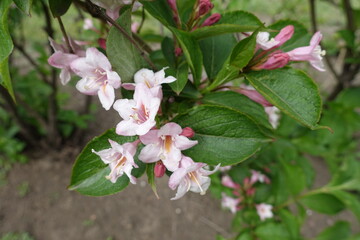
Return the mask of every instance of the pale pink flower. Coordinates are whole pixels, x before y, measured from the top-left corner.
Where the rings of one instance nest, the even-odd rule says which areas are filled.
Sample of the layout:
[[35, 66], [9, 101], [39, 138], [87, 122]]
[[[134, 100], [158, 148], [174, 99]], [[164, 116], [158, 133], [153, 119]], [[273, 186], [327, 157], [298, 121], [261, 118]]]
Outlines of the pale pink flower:
[[239, 198], [233, 198], [228, 196], [224, 193], [222, 193], [222, 197], [221, 204], [223, 208], [227, 208], [228, 209], [234, 214], [239, 210], [238, 206], [241, 201], [241, 199]]
[[121, 84], [121, 80], [119, 75], [111, 69], [111, 65], [109, 61], [106, 56], [95, 48], [88, 48], [86, 52], [86, 57], [77, 59], [71, 63], [71, 69], [78, 75], [83, 78], [77, 83], [76, 88], [81, 92], [88, 95], [95, 95], [97, 94], [103, 107], [107, 110], [109, 110], [113, 103], [115, 99], [115, 93], [114, 89], [119, 88]]
[[134, 156], [136, 152], [136, 148], [139, 142], [140, 141], [136, 141], [131, 143], [126, 143], [121, 145], [114, 141], [109, 139], [110, 145], [111, 143], [111, 148], [98, 151], [92, 150], [92, 152], [98, 155], [106, 165], [108, 163], [111, 170], [110, 173], [106, 178], [110, 180], [113, 183], [115, 183], [119, 177], [120, 177], [125, 173], [128, 177], [131, 183], [136, 184], [136, 178], [130, 174], [134, 167], [137, 168], [139, 167], [135, 163], [133, 156]]
[[178, 124], [170, 122], [166, 124], [158, 130], [150, 130], [147, 134], [140, 136], [141, 142], [146, 145], [142, 150], [139, 155], [139, 159], [146, 163], [158, 162], [160, 159], [169, 171], [174, 171], [179, 168], [179, 163], [182, 157], [181, 152], [183, 150], [189, 149], [199, 142], [190, 140], [187, 137], [179, 135], [182, 133], [182, 128]]
[[256, 206], [257, 212], [261, 220], [262, 221], [263, 221], [268, 218], [272, 218], [273, 217], [273, 213], [272, 210], [273, 206], [268, 204], [262, 203], [257, 205]]
[[195, 163], [190, 157], [183, 156], [181, 160], [180, 167], [170, 176], [168, 186], [169, 184], [170, 189], [175, 190], [177, 187], [177, 192], [175, 197], [170, 200], [176, 200], [184, 196], [186, 192], [190, 191], [199, 193], [203, 196], [210, 185], [211, 179], [207, 176], [217, 171], [220, 165], [221, 164], [217, 165], [213, 171], [211, 171], [204, 169], [207, 165], [203, 163]]
[[[132, 0], [92, 0], [90, 1], [106, 10], [106, 14], [114, 20], [115, 20], [119, 17], [119, 13], [120, 9], [123, 5], [127, 5], [132, 4]], [[139, 2], [135, 1], [134, 5], [132, 10], [135, 11], [142, 5]]]
[[86, 30], [93, 30], [95, 28], [93, 23], [92, 19], [88, 18], [87, 17], [84, 21], [83, 29]]
[[141, 25], [137, 22], [133, 22], [131, 25], [131, 32], [136, 33], [137, 33], [138, 30], [140, 26]]
[[220, 20], [221, 16], [219, 13], [215, 13], [213, 14], [206, 19], [202, 24], [201, 27], [210, 26], [216, 23]]
[[296, 48], [291, 51], [287, 53], [290, 57], [291, 62], [292, 61], [307, 61], [316, 69], [320, 71], [325, 71], [325, 69], [324, 65], [322, 61], [323, 55], [324, 57], [326, 53], [325, 50], [322, 50], [320, 45], [319, 44], [322, 38], [322, 34], [320, 32], [316, 32], [311, 39], [310, 44], [309, 46]]
[[145, 85], [150, 89], [154, 96], [157, 96], [158, 98], [162, 98], [162, 95], [161, 84], [174, 82], [177, 79], [172, 76], [165, 77], [165, 68], [155, 73], [151, 70], [147, 69], [144, 68], [136, 72], [134, 76], [134, 82], [136, 83], [123, 83], [122, 87], [128, 90], [134, 90], [136, 85], [140, 83]]
[[161, 99], [157, 97], [154, 97], [149, 88], [144, 84], [137, 84], [135, 90], [134, 95], [134, 99], [121, 99], [117, 100], [114, 104], [114, 109], [118, 111], [123, 120], [117, 125], [116, 130], [117, 134], [126, 136], [143, 135], [147, 133], [156, 123], [155, 118], [160, 106]]
[[53, 39], [49, 38], [50, 44], [54, 50], [55, 52], [49, 57], [48, 62], [51, 66], [61, 69], [60, 75], [60, 79], [62, 84], [65, 85], [70, 81], [72, 72], [70, 65], [73, 61], [81, 57], [85, 56], [85, 52], [78, 43], [70, 38], [69, 39], [70, 45], [72, 49], [73, 53], [72, 54], [69, 48], [64, 44], [66, 43], [60, 44], [56, 43]]
[[223, 185], [230, 188], [234, 189], [238, 189], [240, 188], [240, 184], [233, 182], [233, 180], [229, 177], [231, 176], [226, 175], [222, 177], [221, 181], [222, 185]]
[[233, 166], [223, 166], [225, 167], [221, 167], [219, 168], [220, 172], [225, 172], [229, 171], [232, 167]]
[[257, 182], [264, 183], [270, 183], [270, 179], [265, 175], [259, 172], [260, 171], [251, 170], [251, 174], [252, 174], [250, 179], [250, 183], [253, 184]]
[[287, 27], [282, 28], [280, 32], [273, 38], [269, 39], [271, 35], [267, 32], [259, 32], [257, 36], [257, 46], [264, 50], [267, 50], [281, 46], [283, 44], [291, 38], [294, 32], [294, 27], [291, 25], [285, 26]]
[[276, 129], [279, 125], [281, 116], [280, 111], [277, 107], [273, 106], [271, 107], [264, 107], [265, 111], [269, 118], [269, 121], [273, 128]]
[[278, 52], [271, 53], [267, 59], [265, 63], [264, 63], [259, 66], [253, 68], [256, 69], [264, 69], [271, 70], [279, 68], [281, 68], [287, 65], [290, 60], [290, 56], [286, 53], [280, 51], [276, 51]]

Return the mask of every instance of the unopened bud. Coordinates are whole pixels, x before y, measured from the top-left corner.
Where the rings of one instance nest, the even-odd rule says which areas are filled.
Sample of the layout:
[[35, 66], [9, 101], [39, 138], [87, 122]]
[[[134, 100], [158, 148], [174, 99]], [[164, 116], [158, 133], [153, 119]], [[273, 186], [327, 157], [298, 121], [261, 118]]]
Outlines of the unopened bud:
[[255, 193], [256, 189], [254, 188], [250, 188], [246, 190], [246, 195], [251, 196], [253, 196]]
[[176, 47], [175, 50], [175, 56], [178, 57], [182, 55], [182, 49], [180, 47]]
[[173, 12], [177, 12], [177, 9], [176, 0], [167, 0], [168, 3]]
[[252, 100], [264, 106], [265, 107], [274, 106], [266, 100], [262, 95], [255, 90], [250, 90], [242, 88], [241, 88], [237, 91], [240, 93], [246, 96]]
[[105, 50], [106, 50], [106, 40], [103, 38], [99, 38], [98, 41], [99, 46]]
[[280, 52], [276, 52], [272, 53], [266, 61], [266, 62], [260, 65], [261, 66], [254, 67], [254, 69], [264, 69], [271, 70], [279, 68], [281, 68], [287, 65], [290, 60], [290, 56], [286, 53], [279, 51]]
[[293, 25], [289, 25], [281, 29], [281, 31], [279, 33], [274, 39], [279, 42], [276, 46], [277, 47], [281, 46], [283, 44], [287, 41], [293, 36], [294, 31], [294, 27]]
[[190, 138], [192, 138], [195, 134], [194, 130], [193, 129], [189, 127], [184, 127], [186, 128], [183, 128], [181, 133], [180, 135]]
[[210, 0], [200, 0], [199, 4], [198, 17], [202, 16], [208, 13], [214, 6], [211, 2]]
[[219, 13], [215, 13], [213, 14], [205, 20], [201, 26], [202, 27], [206, 26], [210, 26], [216, 23], [220, 20], [221, 16]]
[[159, 178], [163, 177], [166, 171], [166, 168], [162, 161], [158, 161], [155, 165], [154, 169], [154, 173], [155, 177]]

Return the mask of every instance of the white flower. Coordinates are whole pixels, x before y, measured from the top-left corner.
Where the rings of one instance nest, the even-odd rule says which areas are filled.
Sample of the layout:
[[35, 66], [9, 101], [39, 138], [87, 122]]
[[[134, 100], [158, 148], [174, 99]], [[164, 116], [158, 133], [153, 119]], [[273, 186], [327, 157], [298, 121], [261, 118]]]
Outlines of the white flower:
[[268, 204], [262, 203], [257, 205], [256, 206], [257, 212], [261, 220], [262, 221], [263, 221], [268, 218], [272, 218], [273, 217], [273, 213], [272, 210], [273, 206]]

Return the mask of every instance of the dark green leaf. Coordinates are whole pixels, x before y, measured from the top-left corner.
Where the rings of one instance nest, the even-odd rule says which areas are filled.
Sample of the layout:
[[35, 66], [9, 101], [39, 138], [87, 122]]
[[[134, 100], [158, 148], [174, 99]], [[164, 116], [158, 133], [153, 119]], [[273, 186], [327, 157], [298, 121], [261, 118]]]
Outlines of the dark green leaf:
[[33, 0], [14, 0], [14, 2], [19, 9], [28, 15], [31, 15], [30, 12], [32, 6]]
[[301, 199], [301, 201], [304, 205], [313, 210], [321, 213], [328, 214], [330, 215], [335, 214], [341, 211], [345, 208], [344, 204], [336, 197], [330, 194], [323, 193], [319, 193], [319, 194], [310, 195], [305, 197]]
[[72, 2], [72, 0], [60, 0], [62, 1], [56, 0], [49, 0], [49, 3], [50, 9], [54, 17], [59, 17], [65, 14], [69, 8]]
[[207, 88], [206, 87], [206, 92], [208, 92], [212, 90], [221, 85], [231, 81], [237, 78], [238, 77], [240, 72], [238, 68], [234, 66], [230, 65], [230, 56], [225, 62], [222, 67], [221, 69], [218, 73], [215, 79], [211, 85]]
[[[146, 67], [146, 64], [141, 56], [139, 51], [134, 46], [120, 31], [113, 26], [110, 30], [109, 35], [107, 39], [107, 47], [106, 52], [114, 70], [120, 75], [122, 82], [133, 82], [133, 77], [135, 73], [143, 67]], [[128, 9], [121, 15], [117, 21], [131, 36], [131, 29], [130, 31], [131, 23], [131, 9]]]
[[256, 228], [255, 232], [257, 237], [262, 240], [289, 240], [291, 239], [287, 230], [284, 225], [278, 224], [271, 222], [264, 224]]
[[172, 12], [166, 0], [158, 0], [154, 1], [142, 0], [144, 1], [140, 1], [143, 5], [146, 10], [155, 18], [159, 20], [160, 22], [166, 26], [175, 26], [175, 21], [174, 23]]
[[175, 51], [174, 42], [171, 38], [167, 37], [165, 37], [162, 42], [161, 47], [161, 51], [162, 49], [163, 54], [169, 65], [170, 66], [174, 68], [176, 66], [176, 62]]
[[252, 35], [240, 41], [234, 48], [231, 54], [230, 59], [230, 64], [242, 70], [250, 61], [252, 59], [255, 52], [256, 44], [256, 38], [258, 31], [255, 31]]
[[271, 103], [288, 115], [304, 125], [312, 129], [316, 129], [320, 127], [316, 124], [319, 120], [321, 112], [321, 107], [322, 105], [318, 87], [308, 75], [302, 71], [290, 68], [282, 68], [269, 71], [265, 70], [252, 72], [246, 75], [246, 77], [249, 81], [256, 89], [259, 92]]
[[355, 87], [357, 88], [349, 88], [342, 91], [337, 97], [335, 101], [338, 103], [341, 103], [343, 106], [351, 108], [355, 108], [360, 107], [360, 87]]
[[336, 197], [336, 198], [340, 199], [343, 203], [357, 218], [360, 222], [360, 201], [358, 197], [354, 194], [349, 193], [344, 191], [333, 191], [330, 193]]
[[228, 12], [224, 14], [223, 14], [218, 24], [234, 24], [239, 25], [256, 27], [256, 28], [264, 26], [263, 25], [263, 24], [256, 16], [251, 13], [244, 11], [239, 10], [237, 11]]
[[222, 92], [215, 92], [205, 95], [202, 101], [205, 104], [224, 106], [228, 107], [243, 113], [247, 115], [251, 118], [256, 122], [272, 130], [272, 128], [269, 122], [267, 114], [265, 112], [263, 107], [259, 104], [251, 100], [247, 97], [241, 94], [231, 91], [226, 91]]
[[292, 213], [288, 210], [284, 209], [282, 209], [279, 211], [279, 215], [282, 221], [289, 233], [289, 235], [292, 237], [289, 239], [300, 239], [300, 224], [297, 217]]
[[210, 106], [202, 105], [192, 109], [186, 114], [180, 115], [172, 120], [178, 123], [183, 127], [191, 127], [195, 132], [194, 140], [198, 140], [198, 144], [190, 149], [185, 151], [184, 154], [194, 159], [194, 161], [207, 163], [213, 165], [220, 163], [224, 166], [238, 163], [248, 158], [256, 152], [266, 142], [270, 140], [262, 133], [257, 125], [248, 116], [229, 108], [217, 106]]
[[193, 38], [191, 36], [189, 33], [179, 30], [175, 28], [170, 28], [170, 29], [176, 37], [181, 46], [183, 52], [188, 64], [189, 65], [193, 75], [195, 86], [199, 86], [202, 74], [202, 66], [203, 58], [201, 50], [198, 42]]
[[[119, 178], [115, 184], [105, 178], [110, 172], [110, 168], [105, 164], [103, 162], [98, 155], [92, 153], [92, 149], [99, 151], [110, 147], [108, 140], [109, 139], [113, 140], [121, 144], [128, 142], [132, 142], [136, 140], [136, 137], [125, 137], [116, 134], [114, 129], [110, 129], [102, 135], [91, 140], [79, 155], [73, 167], [70, 186], [69, 187], [70, 190], [75, 190], [85, 195], [97, 196], [110, 195], [121, 191], [128, 185], [129, 181], [128, 177], [125, 175]], [[144, 172], [144, 166], [141, 166], [142, 170], [135, 175], [138, 177]]]
[[236, 44], [236, 38], [231, 34], [225, 34], [227, 35], [216, 36], [205, 39], [199, 42], [202, 51], [203, 57], [203, 61], [206, 72], [209, 80], [213, 80], [222, 68], [225, 62], [229, 56], [233, 48]]
[[282, 172], [284, 173], [286, 180], [287, 190], [288, 188], [291, 194], [296, 195], [300, 193], [305, 188], [306, 184], [306, 180], [305, 175], [303, 171], [299, 165], [293, 164], [286, 160], [278, 159], [280, 160]]
[[177, 80], [169, 84], [174, 92], [175, 92], [179, 95], [180, 93], [184, 88], [188, 80], [188, 64], [185, 62], [183, 62], [176, 70], [170, 69], [169, 69], [171, 72], [170, 76], [171, 75], [177, 78]]
[[343, 240], [348, 239], [349, 236], [350, 238], [351, 232], [350, 225], [348, 222], [342, 221], [338, 221], [332, 226], [326, 229], [319, 234], [316, 238], [316, 240]]
[[215, 25], [202, 27], [195, 30], [191, 32], [191, 36], [195, 38], [196, 39], [202, 39], [214, 36], [216, 36], [229, 33], [244, 32], [252, 32], [258, 29], [260, 27], [254, 26], [247, 26], [232, 24], [217, 24]]

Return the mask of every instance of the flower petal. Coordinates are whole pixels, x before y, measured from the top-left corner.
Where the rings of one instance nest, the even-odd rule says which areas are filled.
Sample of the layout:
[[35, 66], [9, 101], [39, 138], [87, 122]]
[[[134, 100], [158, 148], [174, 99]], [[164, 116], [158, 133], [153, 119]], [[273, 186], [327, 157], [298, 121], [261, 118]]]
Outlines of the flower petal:
[[115, 98], [115, 94], [114, 89], [111, 85], [107, 84], [106, 84], [102, 86], [101, 86], [98, 92], [98, 96], [102, 105], [105, 110], [109, 110], [114, 102]]

